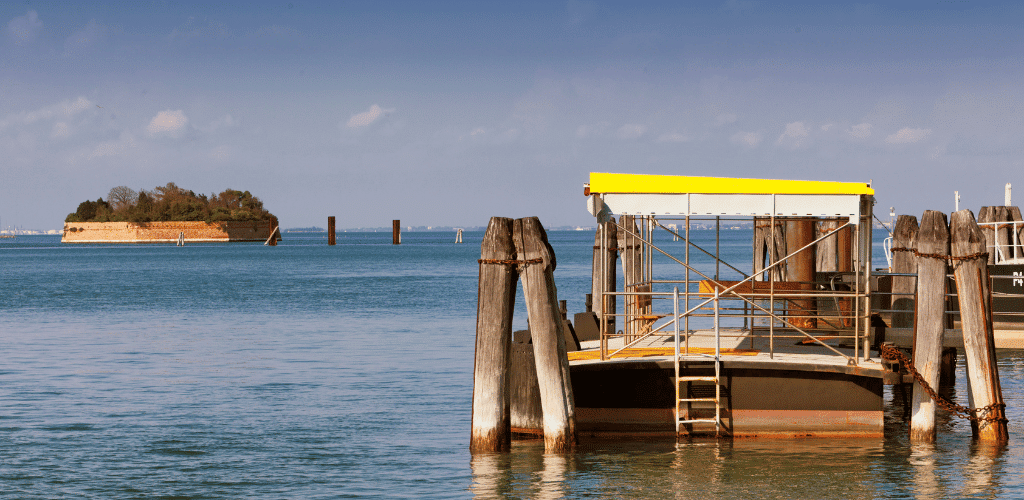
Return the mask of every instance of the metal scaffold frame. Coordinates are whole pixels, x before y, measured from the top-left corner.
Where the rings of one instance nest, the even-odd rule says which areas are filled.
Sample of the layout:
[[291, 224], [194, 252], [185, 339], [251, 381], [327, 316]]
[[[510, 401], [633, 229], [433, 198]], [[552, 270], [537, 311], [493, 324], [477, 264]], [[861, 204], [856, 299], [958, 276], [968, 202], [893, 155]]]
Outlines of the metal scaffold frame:
[[[868, 184], [803, 181], [787, 181], [593, 173], [588, 187], [589, 207], [599, 222], [601, 256], [611, 247], [604, 223], [615, 216], [621, 252], [640, 247], [639, 264], [627, 269], [624, 257], [623, 290], [605, 291], [593, 299], [607, 305], [611, 296], [624, 296], [621, 312], [602, 307], [600, 321], [601, 356], [604, 360], [655, 335], [668, 336], [679, 330], [682, 357], [690, 354], [690, 337], [713, 334], [720, 343], [717, 317], [742, 319], [742, 337], [767, 338], [769, 355], [774, 357], [776, 338], [800, 338], [819, 345], [853, 365], [869, 357], [871, 257], [871, 231], [873, 192]], [[840, 219], [838, 227], [802, 243], [798, 248], [773, 255], [766, 250], [768, 263], [742, 272], [744, 265], [731, 263], [722, 257], [720, 245], [722, 221], [750, 223], [752, 231], [759, 222], [767, 222], [773, 231], [777, 224], [808, 222], [813, 218]], [[844, 230], [851, 234], [852, 262], [849, 271], [832, 273], [828, 281], [814, 279], [797, 282], [783, 279], [780, 270], [830, 237], [835, 239]], [[709, 251], [690, 239], [693, 223], [715, 223], [715, 248]], [[656, 279], [653, 254], [658, 253], [683, 268], [682, 279]], [[657, 312], [656, 304], [674, 300], [671, 287], [678, 287], [683, 312]], [[715, 316], [715, 333], [691, 329], [690, 318]], [[671, 243], [659, 244], [655, 235], [662, 235], [684, 243], [683, 255], [678, 257], [666, 250]], [[853, 341], [853, 356], [848, 355], [824, 340]], [[720, 271], [726, 267], [744, 278], [738, 281], [721, 280]], [[815, 306], [802, 310], [800, 304], [835, 304], [828, 315]], [[622, 318], [622, 331], [609, 331], [610, 318]], [[621, 347], [610, 353], [609, 339], [622, 337]], [[700, 258], [714, 259], [713, 273], [707, 262], [697, 263]], [[605, 276], [606, 259], [600, 265]]]

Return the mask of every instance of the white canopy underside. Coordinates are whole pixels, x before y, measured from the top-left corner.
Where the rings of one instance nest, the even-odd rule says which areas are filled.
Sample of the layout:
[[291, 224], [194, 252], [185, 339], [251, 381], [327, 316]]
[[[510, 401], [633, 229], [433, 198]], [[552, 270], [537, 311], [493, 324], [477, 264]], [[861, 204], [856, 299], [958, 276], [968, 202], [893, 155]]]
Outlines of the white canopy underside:
[[601, 195], [592, 195], [588, 203], [591, 214], [597, 216], [603, 207], [607, 213], [617, 215], [694, 216], [773, 216], [784, 217], [803, 216], [826, 217], [850, 217], [852, 223], [859, 221], [862, 195], [857, 194], [716, 194], [694, 193], [664, 194], [660, 193], [609, 193]]

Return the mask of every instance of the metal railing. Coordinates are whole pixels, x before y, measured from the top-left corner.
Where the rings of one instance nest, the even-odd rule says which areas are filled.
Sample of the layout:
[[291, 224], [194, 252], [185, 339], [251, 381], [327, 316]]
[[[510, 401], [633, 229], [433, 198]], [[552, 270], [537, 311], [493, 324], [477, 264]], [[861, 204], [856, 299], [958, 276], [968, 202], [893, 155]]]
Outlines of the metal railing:
[[[716, 250], [714, 254], [694, 243], [689, 236], [690, 220], [686, 220], [686, 234], [681, 235], [651, 216], [641, 217], [642, 226], [659, 227], [686, 244], [686, 255], [681, 260], [653, 243], [653, 231], [640, 230], [641, 235], [630, 228], [619, 226], [618, 230], [641, 242], [650, 256], [656, 252], [686, 269], [682, 280], [654, 280], [651, 271], [651, 257], [646, 257], [644, 272], [640, 280], [625, 284], [625, 291], [603, 292], [604, 296], [622, 296], [625, 300], [622, 314], [613, 313], [604, 308], [602, 326], [606, 325], [611, 317], [621, 318], [624, 329], [616, 334], [602, 327], [601, 344], [602, 359], [606, 359], [653, 336], [668, 336], [670, 328], [677, 331], [682, 323], [684, 349], [688, 347], [690, 337], [703, 334], [689, 327], [691, 318], [715, 318], [716, 342], [723, 336], [749, 336], [753, 345], [755, 338], [768, 338], [768, 354], [774, 358], [776, 338], [802, 338], [846, 359], [848, 363], [855, 364], [863, 347], [865, 358], [869, 355], [866, 344], [870, 310], [867, 273], [860, 270], [844, 273], [834, 273], [824, 282], [793, 282], [755, 281], [755, 275], [748, 275], [722, 259], [718, 250], [718, 239], [716, 231]], [[670, 298], [676, 308], [674, 293], [656, 291], [654, 286], [683, 285], [682, 297], [684, 312], [658, 313], [655, 304]], [[715, 260], [715, 278], [700, 269], [690, 261], [689, 251], [692, 247]], [[832, 235], [818, 238], [761, 269], [760, 273], [771, 275], [771, 270]], [[719, 322], [723, 318], [742, 320], [743, 327], [730, 334], [722, 334]], [[723, 264], [745, 278], [739, 281], [719, 280], [718, 269]], [[842, 342], [848, 339], [854, 346], [854, 356], [849, 356], [824, 340], [830, 340]], [[622, 347], [609, 353], [609, 339], [623, 337]], [[700, 281], [691, 280], [691, 273], [701, 277]], [[836, 231], [852, 225], [847, 223], [839, 226]]]

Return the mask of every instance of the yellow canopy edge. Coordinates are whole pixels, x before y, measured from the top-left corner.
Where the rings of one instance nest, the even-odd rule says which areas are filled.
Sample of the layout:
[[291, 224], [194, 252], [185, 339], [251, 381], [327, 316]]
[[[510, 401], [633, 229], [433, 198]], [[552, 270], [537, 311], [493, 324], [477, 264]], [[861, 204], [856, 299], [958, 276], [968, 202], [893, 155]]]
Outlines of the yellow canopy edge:
[[874, 195], [874, 190], [865, 183], [851, 182], [785, 180], [660, 175], [603, 173], [593, 172], [590, 175], [590, 192], [595, 193], [644, 193], [667, 194], [690, 193], [725, 194], [815, 194]]

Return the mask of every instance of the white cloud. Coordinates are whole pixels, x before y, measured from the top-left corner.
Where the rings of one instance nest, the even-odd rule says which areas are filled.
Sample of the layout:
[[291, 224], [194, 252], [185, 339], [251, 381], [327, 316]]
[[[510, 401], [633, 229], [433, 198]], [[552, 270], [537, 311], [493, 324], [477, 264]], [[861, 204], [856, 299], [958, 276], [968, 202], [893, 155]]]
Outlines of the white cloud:
[[885, 139], [885, 143], [893, 144], [912, 143], [917, 142], [923, 139], [931, 133], [931, 129], [916, 129], [905, 127]]
[[823, 132], [827, 132], [835, 126], [835, 123], [828, 123], [820, 126], [820, 128]]
[[0, 120], [0, 129], [15, 125], [25, 125], [57, 117], [68, 118], [93, 107], [94, 103], [83, 97], [79, 97], [73, 101], [67, 100], [32, 111], [12, 114]]
[[731, 137], [731, 141], [734, 143], [746, 146], [752, 148], [760, 144], [762, 137], [761, 133], [757, 132], [738, 132]]
[[473, 129], [470, 133], [471, 136], [475, 136], [487, 133], [485, 129], [481, 127], [476, 127], [478, 128]]
[[680, 143], [684, 142], [688, 142], [692, 140], [692, 138], [684, 134], [679, 133], [675, 132], [668, 132], [660, 135], [657, 140], [659, 142]]
[[182, 130], [186, 125], [188, 121], [182, 110], [165, 110], [159, 112], [151, 121], [146, 129], [152, 136], [160, 133], [175, 134]]
[[373, 123], [385, 115], [394, 112], [394, 109], [384, 109], [374, 103], [367, 111], [360, 113], [351, 116], [346, 125], [351, 128], [364, 127]]
[[856, 138], [861, 139], [865, 139], [869, 137], [872, 133], [872, 124], [866, 123], [860, 123], [862, 124], [855, 125], [850, 128], [849, 134]]
[[647, 129], [646, 126], [639, 124], [625, 124], [618, 129], [616, 136], [621, 139], [637, 139], [644, 135]]
[[7, 25], [9, 35], [17, 45], [25, 45], [34, 40], [43, 27], [43, 23], [38, 18], [37, 12], [33, 10], [29, 10], [26, 15], [13, 18]]
[[777, 144], [791, 146], [789, 147], [795, 148], [799, 147], [806, 143], [806, 140], [809, 135], [809, 128], [802, 122], [793, 122], [786, 125], [785, 131], [780, 136], [777, 141]]

